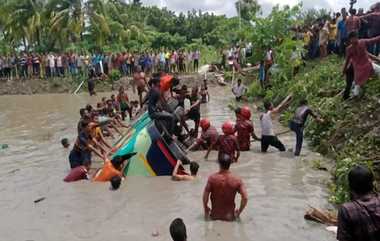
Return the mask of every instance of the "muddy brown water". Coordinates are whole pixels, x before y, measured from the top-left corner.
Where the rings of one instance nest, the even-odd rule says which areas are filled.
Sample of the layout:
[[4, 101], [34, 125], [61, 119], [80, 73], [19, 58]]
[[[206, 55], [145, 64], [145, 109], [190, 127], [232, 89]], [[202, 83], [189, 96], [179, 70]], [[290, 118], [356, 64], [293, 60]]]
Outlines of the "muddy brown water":
[[[95, 103], [104, 93], [94, 98], [85, 94], [76, 96], [64, 94], [51, 95], [17, 96], [0, 96], [0, 144], [7, 143], [9, 148], [0, 150], [0, 240], [9, 241], [69, 241], [82, 240], [86, 241], [123, 240], [144, 241], [149, 240], [166, 241], [171, 240], [167, 227], [174, 218], [182, 217], [187, 226], [188, 240], [213, 241], [249, 240], [266, 241], [288, 240], [297, 241], [322, 241], [335, 240], [334, 234], [327, 232], [324, 226], [303, 220], [303, 215], [309, 204], [321, 208], [328, 208], [326, 182], [329, 178], [328, 173], [311, 170], [310, 160], [322, 158], [317, 154], [305, 149], [301, 158], [293, 158], [290, 152], [280, 153], [273, 149], [266, 155], [259, 153], [259, 143], [255, 142], [251, 151], [243, 153], [238, 164], [232, 165], [232, 171], [243, 178], [249, 194], [249, 203], [239, 222], [228, 223], [203, 221], [202, 192], [209, 174], [217, 171], [218, 167], [215, 161], [216, 155], [212, 154], [207, 162], [203, 160], [204, 152], [191, 153], [191, 158], [200, 162], [200, 178], [194, 182], [172, 182], [169, 177], [127, 177], [119, 191], [110, 191], [108, 183], [101, 184], [85, 181], [67, 185], [62, 180], [69, 170], [68, 159], [68, 151], [62, 149], [59, 139], [66, 137], [74, 141], [79, 108], [88, 103]], [[227, 105], [232, 98], [227, 88], [216, 87], [211, 94], [211, 102], [207, 105], [202, 106], [203, 115], [209, 117], [218, 128], [223, 121], [234, 118]], [[291, 134], [279, 137], [288, 147], [292, 147], [296, 138]], [[254, 114], [254, 126], [259, 126], [258, 115]], [[276, 132], [285, 130], [280, 125], [276, 124]], [[46, 198], [37, 204], [33, 201], [42, 197]], [[153, 237], [152, 233], [158, 231], [159, 237]]]

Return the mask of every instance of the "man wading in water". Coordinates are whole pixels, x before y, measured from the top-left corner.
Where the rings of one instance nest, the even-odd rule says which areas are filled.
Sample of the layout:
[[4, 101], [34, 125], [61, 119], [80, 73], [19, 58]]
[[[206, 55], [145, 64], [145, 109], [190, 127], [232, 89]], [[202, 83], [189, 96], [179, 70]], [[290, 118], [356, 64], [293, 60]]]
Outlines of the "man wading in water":
[[[203, 202], [205, 218], [212, 217], [210, 218], [214, 220], [233, 221], [239, 218], [246, 206], [248, 201], [248, 196], [246, 190], [242, 181], [239, 177], [234, 176], [229, 170], [232, 161], [231, 157], [227, 155], [223, 155], [218, 158], [219, 163], [220, 171], [212, 175], [208, 179], [208, 181], [203, 194]], [[238, 192], [241, 196], [241, 201], [240, 208], [235, 210], [235, 197]], [[208, 205], [209, 197], [212, 205], [210, 210]]]
[[147, 91], [146, 89], [147, 83], [145, 75], [146, 74], [142, 71], [140, 66], [137, 66], [135, 72], [133, 76], [134, 85], [138, 86], [137, 87], [137, 91], [139, 98], [140, 108], [144, 107], [143, 106], [143, 93]]
[[296, 136], [296, 147], [294, 155], [299, 156], [301, 151], [303, 140], [303, 133], [305, 124], [309, 115], [310, 115], [316, 120], [319, 122], [323, 122], [323, 119], [321, 119], [313, 113], [313, 112], [308, 105], [308, 103], [306, 99], [304, 99], [300, 101], [300, 105], [296, 110], [295, 114], [293, 118], [290, 122], [289, 126], [292, 131], [295, 132]]
[[97, 79], [95, 72], [92, 68], [89, 72], [88, 83], [87, 81], [88, 87], [88, 91], [90, 96], [96, 95], [95, 88], [95, 83]]
[[261, 152], [266, 153], [270, 145], [276, 148], [282, 152], [286, 151], [285, 147], [279, 139], [275, 136], [273, 128], [272, 119], [274, 115], [279, 113], [286, 105], [290, 103], [292, 96], [288, 96], [287, 98], [283, 100], [280, 105], [275, 108], [274, 108], [272, 103], [270, 102], [266, 102], [265, 101], [264, 106], [266, 110], [266, 113], [262, 114], [260, 118], [261, 128], [262, 132], [261, 145]]
[[158, 106], [158, 104], [162, 98], [161, 99], [160, 84], [160, 79], [156, 77], [151, 80], [151, 82], [152, 86], [148, 94], [148, 111], [149, 115], [152, 120], [163, 121], [167, 123], [168, 127], [168, 131], [172, 136], [174, 132], [175, 123], [175, 119], [174, 115], [168, 112], [164, 111], [161, 110]]

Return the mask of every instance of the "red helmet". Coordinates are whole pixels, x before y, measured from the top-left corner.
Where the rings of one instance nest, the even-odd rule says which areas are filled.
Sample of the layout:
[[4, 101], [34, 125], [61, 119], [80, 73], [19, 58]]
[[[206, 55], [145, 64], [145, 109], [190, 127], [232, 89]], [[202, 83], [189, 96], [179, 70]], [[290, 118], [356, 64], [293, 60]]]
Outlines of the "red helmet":
[[251, 116], [251, 111], [249, 107], [247, 106], [245, 106], [241, 108], [240, 113], [241, 116], [248, 120], [250, 120]]
[[203, 130], [207, 130], [210, 126], [211, 125], [209, 120], [207, 119], [201, 119], [200, 122], [200, 126], [202, 129]]
[[227, 122], [224, 122], [222, 126], [222, 130], [225, 135], [233, 135], [235, 132], [234, 123], [230, 121], [225, 121]]

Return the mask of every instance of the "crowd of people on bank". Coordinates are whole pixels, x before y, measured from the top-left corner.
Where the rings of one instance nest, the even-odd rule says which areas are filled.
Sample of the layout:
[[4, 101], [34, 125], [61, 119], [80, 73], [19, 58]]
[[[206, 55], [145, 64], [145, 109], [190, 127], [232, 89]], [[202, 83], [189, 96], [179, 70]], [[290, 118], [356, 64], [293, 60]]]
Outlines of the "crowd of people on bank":
[[97, 75], [109, 75], [115, 69], [119, 70], [123, 76], [128, 76], [132, 75], [136, 66], [140, 66], [145, 73], [152, 73], [161, 70], [174, 73], [175, 72], [183, 73], [190, 72], [197, 72], [200, 64], [201, 54], [199, 50], [189, 51], [180, 49], [169, 51], [169, 50], [153, 52], [155, 51], [141, 53], [131, 52], [107, 53], [96, 53], [92, 54], [71, 52], [65, 53], [47, 53], [45, 54], [24, 52], [18, 55], [0, 55], [0, 79], [23, 78], [23, 79], [34, 78], [41, 78], [62, 77], [70, 75], [87, 74], [90, 69], [93, 69]]
[[331, 18], [319, 20], [310, 27], [305, 27], [303, 33], [300, 28], [296, 28], [297, 35], [298, 39], [303, 39], [305, 48], [307, 50], [306, 59], [324, 58], [329, 54], [338, 54], [346, 57], [346, 62], [343, 68], [343, 73], [346, 77], [346, 86], [343, 95], [344, 100], [350, 98], [351, 91], [354, 97], [358, 97], [362, 92], [362, 88], [374, 73], [380, 75], [380, 61], [379, 57], [380, 51], [380, 2], [373, 5], [371, 9], [365, 13], [363, 9], [356, 10], [352, 5], [347, 13], [346, 8], [342, 8], [340, 12], [335, 13]]

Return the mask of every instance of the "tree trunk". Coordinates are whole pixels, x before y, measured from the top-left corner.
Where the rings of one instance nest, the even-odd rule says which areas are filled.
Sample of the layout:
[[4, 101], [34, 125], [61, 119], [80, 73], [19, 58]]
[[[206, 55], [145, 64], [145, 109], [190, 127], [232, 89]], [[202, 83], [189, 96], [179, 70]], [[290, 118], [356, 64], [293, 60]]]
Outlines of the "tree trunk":
[[41, 47], [41, 35], [40, 28], [38, 27], [36, 28], [37, 42], [37, 46], [40, 47]]
[[23, 36], [23, 40], [24, 50], [27, 51], [28, 51], [28, 48], [25, 36]]

